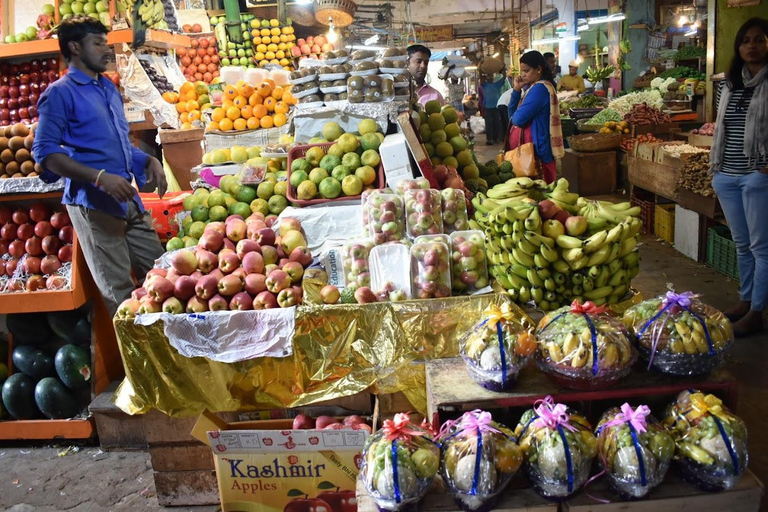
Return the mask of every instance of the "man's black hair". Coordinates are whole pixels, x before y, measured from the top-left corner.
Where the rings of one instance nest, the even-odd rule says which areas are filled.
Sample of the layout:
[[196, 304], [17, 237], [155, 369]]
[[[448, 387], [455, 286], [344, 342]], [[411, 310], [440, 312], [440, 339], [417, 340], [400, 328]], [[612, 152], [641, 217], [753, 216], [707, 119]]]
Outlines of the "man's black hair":
[[415, 44], [408, 47], [407, 46], [407, 50], [409, 61], [413, 54], [418, 53], [424, 53], [431, 57], [431, 50], [425, 46], [419, 44]]
[[72, 56], [69, 46], [69, 42], [76, 42], [81, 43], [88, 34], [108, 34], [108, 28], [96, 19], [86, 15], [77, 15], [61, 22], [56, 31], [58, 35], [60, 50], [65, 60], [69, 61]]
[[544, 59], [546, 60], [550, 58], [554, 58], [556, 57], [554, 53], [552, 52], [547, 52], [543, 54]]

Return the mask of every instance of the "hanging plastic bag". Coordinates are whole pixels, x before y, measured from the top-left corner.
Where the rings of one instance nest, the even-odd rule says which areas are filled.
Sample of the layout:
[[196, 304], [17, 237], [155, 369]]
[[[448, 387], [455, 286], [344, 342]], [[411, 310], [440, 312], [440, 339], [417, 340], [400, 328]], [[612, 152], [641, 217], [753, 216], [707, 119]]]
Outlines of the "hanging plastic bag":
[[716, 491], [732, 488], [742, 474], [746, 471], [748, 460], [747, 428], [744, 422], [728, 410], [716, 396], [710, 394], [706, 395], [697, 390], [687, 390], [680, 393], [675, 401], [669, 408], [663, 422], [675, 439], [676, 445], [675, 461], [682, 478], [705, 490]]
[[408, 415], [400, 413], [392, 420], [385, 420], [382, 428], [369, 438], [363, 453], [363, 465], [360, 476], [368, 492], [381, 511], [396, 511], [405, 509], [416, 503], [425, 495], [437, 473], [440, 459], [439, 450], [428, 431], [412, 423]]
[[523, 455], [510, 430], [493, 421], [490, 413], [478, 410], [465, 413], [457, 422], [450, 421], [443, 425], [440, 438], [442, 443], [442, 460], [441, 471], [449, 493], [464, 511], [490, 510], [522, 463]]
[[586, 481], [589, 475], [591, 463], [597, 452], [597, 441], [592, 432], [592, 425], [582, 416], [572, 412], [563, 404], [556, 404], [550, 395], [543, 400], [537, 401], [533, 409], [525, 412], [514, 432], [525, 455], [525, 469], [535, 490], [544, 497], [552, 499], [564, 499], [575, 493]]
[[643, 497], [662, 481], [668, 469], [675, 450], [675, 444], [673, 439], [650, 413], [650, 409], [646, 405], [641, 405], [634, 409], [626, 402], [619, 408], [613, 408], [605, 412], [599, 422], [596, 431], [600, 463], [608, 476], [610, 484], [624, 499], [635, 499]]

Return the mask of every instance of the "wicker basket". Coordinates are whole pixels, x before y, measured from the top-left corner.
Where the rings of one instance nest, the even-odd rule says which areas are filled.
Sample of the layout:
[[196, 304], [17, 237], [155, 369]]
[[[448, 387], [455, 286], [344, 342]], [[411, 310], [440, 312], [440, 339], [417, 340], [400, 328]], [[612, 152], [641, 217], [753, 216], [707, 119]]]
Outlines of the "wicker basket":
[[618, 148], [621, 142], [622, 138], [621, 134], [617, 133], [607, 134], [601, 134], [585, 134], [568, 137], [568, 141], [569, 147], [575, 151], [582, 152], [592, 152], [609, 151]]
[[603, 126], [602, 124], [596, 125], [590, 125], [586, 124], [591, 118], [587, 119], [581, 119], [577, 121], [577, 128], [579, 132], [598, 132]]
[[313, 5], [309, 4], [310, 5], [289, 5], [287, 8], [287, 15], [296, 24], [306, 27], [311, 27], [317, 24], [315, 17]]
[[331, 20], [333, 23], [336, 28], [349, 26], [354, 20], [354, 15], [357, 9], [357, 4], [351, 0], [315, 0], [315, 18], [319, 23], [328, 26]]

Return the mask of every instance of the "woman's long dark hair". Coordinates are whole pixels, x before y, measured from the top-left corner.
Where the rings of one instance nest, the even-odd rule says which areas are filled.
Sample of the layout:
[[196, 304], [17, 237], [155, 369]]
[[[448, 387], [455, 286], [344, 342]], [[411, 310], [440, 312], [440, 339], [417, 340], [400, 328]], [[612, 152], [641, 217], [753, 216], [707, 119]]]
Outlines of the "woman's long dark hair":
[[730, 67], [726, 75], [728, 86], [733, 90], [737, 90], [745, 88], [742, 76], [742, 70], [744, 66], [744, 61], [741, 57], [739, 49], [741, 43], [745, 36], [747, 31], [752, 28], [757, 27], [762, 30], [765, 35], [768, 36], [768, 20], [758, 17], [754, 17], [745, 22], [738, 31], [734, 43], [734, 55], [731, 62]]
[[544, 57], [540, 52], [535, 50], [524, 53], [520, 58], [520, 62], [525, 64], [534, 69], [539, 68], [543, 69], [541, 79], [548, 81], [554, 85], [555, 85], [555, 80], [552, 71], [550, 70]]

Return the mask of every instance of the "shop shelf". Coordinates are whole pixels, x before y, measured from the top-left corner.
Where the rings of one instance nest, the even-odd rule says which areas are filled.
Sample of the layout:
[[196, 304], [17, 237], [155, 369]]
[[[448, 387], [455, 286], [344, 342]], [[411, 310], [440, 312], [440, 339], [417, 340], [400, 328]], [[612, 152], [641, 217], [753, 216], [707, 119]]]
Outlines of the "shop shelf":
[[708, 229], [707, 244], [707, 264], [722, 274], [734, 280], [739, 280], [739, 271], [737, 261], [736, 247], [731, 237], [730, 230], [725, 226], [715, 226]]
[[655, 208], [654, 231], [656, 236], [671, 245], [674, 245], [674, 238], [675, 228], [674, 224], [675, 220], [675, 204], [657, 204]]
[[[164, 49], [183, 47], [191, 47], [191, 40], [188, 35], [176, 34], [159, 30], [147, 30], [145, 46]], [[125, 29], [109, 32], [107, 41], [109, 45], [113, 45], [125, 43], [131, 44], [133, 40], [133, 33], [132, 29]]]
[[0, 59], [31, 57], [41, 55], [59, 53], [59, 43], [57, 39], [49, 39], [47, 40], [38, 40], [19, 43], [7, 44], [0, 44]]

